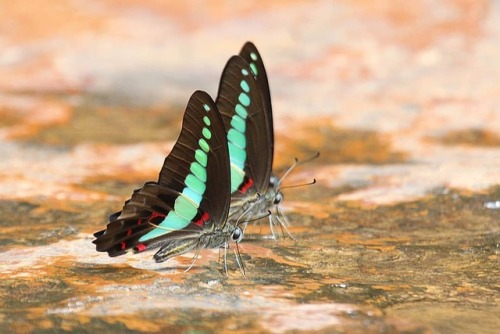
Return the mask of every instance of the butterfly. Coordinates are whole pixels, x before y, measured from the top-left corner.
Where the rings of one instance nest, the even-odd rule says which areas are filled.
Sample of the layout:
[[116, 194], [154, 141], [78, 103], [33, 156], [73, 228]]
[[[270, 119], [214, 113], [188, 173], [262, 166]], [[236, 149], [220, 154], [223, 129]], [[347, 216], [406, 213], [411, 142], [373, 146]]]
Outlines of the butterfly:
[[190, 98], [183, 118], [182, 129], [177, 141], [166, 158], [159, 174], [158, 181], [147, 182], [139, 189], [134, 190], [130, 199], [126, 201], [122, 210], [111, 215], [105, 230], [97, 232], [93, 241], [97, 251], [106, 252], [112, 257], [121, 255], [131, 250], [136, 253], [160, 247], [154, 256], [155, 262], [162, 262], [174, 256], [196, 249], [204, 248], [227, 247], [230, 240], [239, 241], [243, 235], [242, 229], [227, 222], [230, 203], [230, 164], [226, 133], [221, 116], [216, 105], [207, 93], [197, 90]]
[[[274, 154], [274, 136], [272, 107], [268, 80], [262, 57], [253, 43], [247, 42], [240, 51], [239, 55], [231, 57], [223, 70], [220, 81], [216, 104], [221, 114], [227, 133], [231, 171], [231, 189], [232, 197], [229, 217], [237, 225], [262, 217], [268, 216], [273, 236], [275, 236], [273, 227], [277, 223], [291, 236], [286, 227], [288, 223], [282, 213], [280, 205], [283, 200], [283, 195], [280, 191], [281, 179], [272, 173], [272, 169]], [[274, 206], [276, 210], [275, 214], [269, 214], [269, 209]]]

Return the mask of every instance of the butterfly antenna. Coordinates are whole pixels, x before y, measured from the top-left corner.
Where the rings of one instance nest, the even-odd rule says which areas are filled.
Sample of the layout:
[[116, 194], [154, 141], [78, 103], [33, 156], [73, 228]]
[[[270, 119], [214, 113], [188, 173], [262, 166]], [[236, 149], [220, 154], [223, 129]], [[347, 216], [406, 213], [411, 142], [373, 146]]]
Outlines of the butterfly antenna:
[[316, 159], [317, 158], [320, 156], [320, 152], [316, 152], [313, 156], [309, 158], [299, 162], [299, 164], [304, 164]]
[[278, 188], [281, 190], [285, 189], [292, 188], [300, 187], [313, 185], [317, 183], [317, 181], [315, 178], [310, 182], [301, 184], [291, 185]]
[[299, 165], [307, 163], [319, 157], [320, 156], [320, 152], [316, 152], [313, 156], [309, 158], [299, 162], [298, 158], [295, 157], [294, 160], [293, 164], [289, 167], [280, 179], [278, 184], [281, 184], [282, 182], [288, 175], [293, 169]]
[[294, 162], [292, 164], [285, 172], [281, 178], [279, 179], [278, 184], [281, 184], [282, 182], [294, 168], [298, 165], [299, 161], [297, 158], [294, 158]]

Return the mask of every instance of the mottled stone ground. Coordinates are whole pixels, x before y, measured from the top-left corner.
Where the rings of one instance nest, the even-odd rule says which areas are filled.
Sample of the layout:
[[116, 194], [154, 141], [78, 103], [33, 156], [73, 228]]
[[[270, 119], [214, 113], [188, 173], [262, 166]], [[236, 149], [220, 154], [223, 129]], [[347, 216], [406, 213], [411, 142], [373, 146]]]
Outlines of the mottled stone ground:
[[[113, 333], [308, 332], [331, 333], [495, 333], [499, 327], [500, 155], [500, 1], [447, 0], [443, 1], [273, 1], [265, 3], [212, 1], [163, 2], [154, 0], [50, 1], [0, 1], [0, 211], [3, 217], [0, 223], [0, 333]], [[252, 226], [241, 247], [248, 277], [243, 279], [232, 256], [229, 261], [230, 272], [226, 277], [217, 250], [203, 251], [192, 270], [184, 274], [194, 254], [182, 255], [158, 266], [149, 253], [112, 258], [94, 251], [91, 234], [105, 225], [107, 215], [119, 209], [132, 190], [148, 180], [154, 180], [180, 129], [180, 122], [188, 97], [198, 88], [215, 95], [223, 64], [248, 40], [255, 42], [264, 57], [272, 89], [276, 137], [276, 172], [284, 170], [294, 157], [305, 158], [320, 150], [322, 157], [302, 166], [287, 179], [287, 185], [318, 179], [312, 187], [286, 190], [285, 208], [296, 240], [270, 241], [267, 224]]]

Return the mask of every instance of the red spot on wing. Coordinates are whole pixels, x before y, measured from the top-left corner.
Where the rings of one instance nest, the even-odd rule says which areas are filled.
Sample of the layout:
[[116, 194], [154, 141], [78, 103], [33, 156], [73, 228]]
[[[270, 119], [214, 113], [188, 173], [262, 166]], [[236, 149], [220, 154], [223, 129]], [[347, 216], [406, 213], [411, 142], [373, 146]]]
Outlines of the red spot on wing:
[[129, 229], [127, 232], [127, 236], [130, 236], [132, 233], [132, 229]]
[[148, 220], [155, 219], [153, 218], [160, 217], [165, 217], [165, 214], [164, 214], [157, 212], [152, 212], [152, 213]]
[[[147, 221], [149, 223], [151, 223], [154, 218], [158, 218], [159, 217], [163, 218], [167, 216], [166, 215], [158, 212], [155, 212], [153, 211]], [[141, 222], [142, 224], [142, 219]]]
[[126, 243], [125, 242], [121, 242], [121, 249], [124, 250], [126, 249]]
[[142, 219], [138, 219], [137, 224], [137, 225], [141, 225], [142, 223]]
[[248, 178], [247, 182], [241, 186], [240, 185], [239, 191], [244, 194], [253, 186], [254, 182], [252, 178]]
[[200, 219], [199, 219], [193, 223], [196, 225], [202, 227], [207, 220], [208, 222], [209, 216], [210, 215], [206, 212], [204, 212]]
[[134, 246], [134, 250], [137, 252], [141, 252], [146, 250], [147, 248], [148, 247], [144, 244], [138, 244], [135, 248]]

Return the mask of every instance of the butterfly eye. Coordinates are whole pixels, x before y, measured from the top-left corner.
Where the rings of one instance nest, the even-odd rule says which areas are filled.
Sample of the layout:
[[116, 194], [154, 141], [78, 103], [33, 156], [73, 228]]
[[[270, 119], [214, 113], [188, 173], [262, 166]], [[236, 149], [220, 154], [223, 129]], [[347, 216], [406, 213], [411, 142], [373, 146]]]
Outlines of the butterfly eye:
[[283, 200], [283, 195], [279, 192], [277, 192], [274, 198], [274, 202], [272, 202], [276, 205], [280, 204]]
[[276, 176], [272, 176], [270, 178], [269, 185], [272, 189], [273, 188], [278, 184], [278, 178]]
[[232, 235], [231, 237], [233, 241], [238, 242], [240, 242], [242, 240], [243, 236], [243, 232], [241, 228], [239, 227], [237, 227], [234, 231], [233, 229]]

